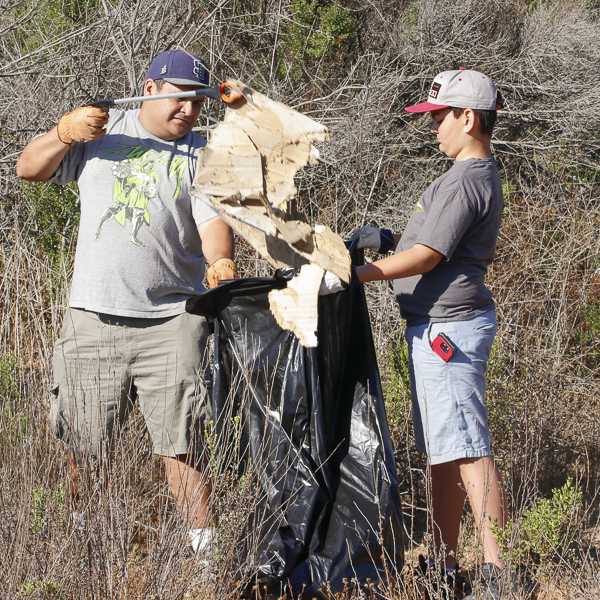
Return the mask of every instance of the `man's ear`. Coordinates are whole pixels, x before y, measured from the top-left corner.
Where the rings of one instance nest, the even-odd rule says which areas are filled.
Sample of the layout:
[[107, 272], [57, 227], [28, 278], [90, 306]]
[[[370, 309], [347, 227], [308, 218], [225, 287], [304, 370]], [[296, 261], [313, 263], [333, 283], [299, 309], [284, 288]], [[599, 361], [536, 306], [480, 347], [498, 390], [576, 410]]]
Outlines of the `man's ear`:
[[464, 124], [464, 129], [465, 133], [470, 134], [474, 133], [476, 126], [477, 116], [475, 112], [470, 108], [466, 108], [463, 112]]
[[151, 79], [147, 79], [144, 83], [143, 90], [143, 95], [152, 95], [156, 93], [156, 86], [155, 82]]

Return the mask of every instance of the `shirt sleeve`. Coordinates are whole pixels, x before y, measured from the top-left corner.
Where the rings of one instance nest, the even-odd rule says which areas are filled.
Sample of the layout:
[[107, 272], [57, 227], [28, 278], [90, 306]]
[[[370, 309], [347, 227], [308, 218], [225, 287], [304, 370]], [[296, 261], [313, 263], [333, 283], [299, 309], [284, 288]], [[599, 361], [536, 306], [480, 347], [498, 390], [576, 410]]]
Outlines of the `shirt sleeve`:
[[207, 198], [202, 194], [192, 194], [191, 198], [193, 219], [198, 227], [203, 224], [219, 216], [217, 211], [211, 206]]
[[429, 247], [444, 255], [447, 261], [451, 258], [466, 232], [475, 220], [476, 216], [476, 209], [469, 201], [463, 190], [458, 187], [448, 193], [438, 193], [433, 199], [422, 227], [417, 236], [415, 242]]
[[54, 183], [61, 185], [65, 185], [70, 182], [77, 180], [83, 168], [84, 164], [85, 152], [84, 143], [74, 143], [71, 147], [61, 162], [58, 168], [50, 180]]

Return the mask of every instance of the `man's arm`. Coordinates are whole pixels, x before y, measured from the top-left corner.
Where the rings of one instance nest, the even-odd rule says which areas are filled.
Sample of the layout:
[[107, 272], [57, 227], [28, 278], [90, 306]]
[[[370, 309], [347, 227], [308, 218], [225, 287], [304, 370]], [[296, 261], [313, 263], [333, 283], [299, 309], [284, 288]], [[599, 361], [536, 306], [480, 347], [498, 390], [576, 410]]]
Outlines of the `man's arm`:
[[223, 258], [232, 259], [234, 248], [232, 230], [221, 218], [217, 217], [199, 226], [199, 232], [202, 243], [202, 250], [207, 263], [210, 265], [214, 264], [218, 259]]
[[416, 244], [407, 250], [398, 253], [369, 264], [357, 267], [355, 272], [360, 282], [365, 282], [379, 280], [388, 280], [402, 278], [425, 273], [434, 269], [444, 258], [442, 254], [433, 249], [421, 244]]
[[234, 246], [232, 230], [222, 219], [217, 217], [199, 226], [199, 233], [201, 238], [203, 253], [206, 261], [209, 266], [206, 275], [209, 288], [217, 287], [220, 281], [224, 280], [237, 278], [237, 271], [233, 258]]
[[84, 106], [62, 116], [57, 126], [46, 133], [34, 139], [25, 147], [16, 164], [16, 172], [18, 177], [31, 181], [48, 181], [54, 174], [74, 142], [90, 141], [96, 139], [105, 133], [104, 127], [108, 120], [108, 114], [100, 108], [89, 106]]
[[30, 181], [48, 181], [55, 173], [64, 157], [70, 149], [70, 145], [60, 141], [57, 135], [57, 129], [55, 126], [53, 129], [31, 141], [24, 149], [16, 164], [16, 173], [18, 177]]

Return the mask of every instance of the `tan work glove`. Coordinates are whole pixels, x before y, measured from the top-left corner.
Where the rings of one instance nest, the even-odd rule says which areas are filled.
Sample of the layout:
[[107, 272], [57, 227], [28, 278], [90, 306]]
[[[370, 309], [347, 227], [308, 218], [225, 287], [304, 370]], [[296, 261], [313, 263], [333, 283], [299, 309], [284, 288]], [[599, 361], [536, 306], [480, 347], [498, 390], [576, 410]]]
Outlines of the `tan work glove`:
[[58, 138], [64, 143], [69, 145], [75, 142], [92, 141], [104, 135], [105, 131], [104, 127], [108, 120], [108, 113], [100, 108], [93, 106], [83, 106], [63, 115], [58, 122], [57, 129]]
[[218, 286], [220, 281], [231, 279], [236, 279], [238, 278], [236, 266], [233, 260], [226, 258], [220, 258], [207, 268], [206, 277], [209, 289], [215, 288]]

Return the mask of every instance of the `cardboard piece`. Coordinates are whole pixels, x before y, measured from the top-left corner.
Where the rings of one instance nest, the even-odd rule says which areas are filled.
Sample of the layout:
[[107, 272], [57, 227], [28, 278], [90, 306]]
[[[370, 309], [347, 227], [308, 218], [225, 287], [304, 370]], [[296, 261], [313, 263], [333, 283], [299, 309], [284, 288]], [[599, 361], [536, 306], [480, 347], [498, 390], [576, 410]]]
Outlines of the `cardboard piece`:
[[[291, 267], [300, 271], [304, 265], [312, 264], [334, 273], [344, 282], [350, 281], [350, 256], [341, 238], [327, 227], [318, 224], [313, 227], [301, 221], [288, 219], [288, 203], [297, 193], [294, 178], [298, 170], [317, 159], [319, 153], [312, 143], [328, 140], [328, 132], [325, 126], [279, 102], [274, 101], [239, 82], [231, 82], [242, 91], [244, 100], [227, 107], [224, 119], [213, 131], [201, 159], [194, 182], [193, 195], [206, 201], [218, 211], [219, 215], [265, 259], [275, 268]], [[295, 293], [308, 295], [315, 320], [317, 313], [317, 297], [300, 283]], [[298, 338], [312, 341], [309, 334], [303, 330]], [[281, 322], [290, 322], [280, 314]], [[300, 281], [308, 281], [306, 274]], [[307, 306], [303, 299], [299, 305]]]

